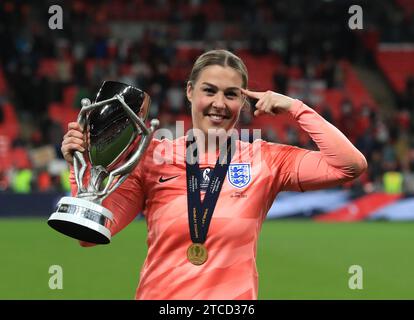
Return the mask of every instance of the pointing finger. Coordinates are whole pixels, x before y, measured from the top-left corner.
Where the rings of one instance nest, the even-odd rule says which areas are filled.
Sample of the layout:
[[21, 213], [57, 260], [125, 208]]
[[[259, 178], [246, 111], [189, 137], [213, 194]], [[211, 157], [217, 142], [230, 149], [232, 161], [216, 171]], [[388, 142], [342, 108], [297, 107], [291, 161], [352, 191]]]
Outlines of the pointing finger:
[[255, 117], [259, 116], [263, 114], [264, 114], [266, 113], [262, 110], [258, 109], [254, 111], [254, 116], [257, 116]]
[[263, 92], [259, 92], [251, 91], [246, 89], [240, 88], [241, 92], [246, 95], [252, 98], [259, 99], [265, 94]]

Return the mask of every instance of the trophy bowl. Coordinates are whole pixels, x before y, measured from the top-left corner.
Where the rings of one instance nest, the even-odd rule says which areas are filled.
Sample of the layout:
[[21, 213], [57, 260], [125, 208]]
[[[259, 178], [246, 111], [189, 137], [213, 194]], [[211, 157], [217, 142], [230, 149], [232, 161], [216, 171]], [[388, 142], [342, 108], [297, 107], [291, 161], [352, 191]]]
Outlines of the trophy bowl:
[[73, 168], [78, 193], [73, 197], [62, 197], [58, 203], [55, 211], [48, 220], [48, 224], [54, 229], [70, 237], [83, 241], [99, 244], [108, 244], [111, 240], [110, 228], [113, 221], [113, 213], [102, 205], [102, 201], [120, 186], [137, 165], [148, 146], [155, 129], [159, 124], [158, 120], [153, 119], [149, 128], [145, 126], [150, 104], [150, 96], [142, 90], [129, 85], [113, 81], [105, 81], [102, 85], [93, 104], [87, 99], [82, 99], [82, 108], [78, 116], [78, 122], [83, 129], [88, 140], [86, 160], [82, 153], [75, 150]]

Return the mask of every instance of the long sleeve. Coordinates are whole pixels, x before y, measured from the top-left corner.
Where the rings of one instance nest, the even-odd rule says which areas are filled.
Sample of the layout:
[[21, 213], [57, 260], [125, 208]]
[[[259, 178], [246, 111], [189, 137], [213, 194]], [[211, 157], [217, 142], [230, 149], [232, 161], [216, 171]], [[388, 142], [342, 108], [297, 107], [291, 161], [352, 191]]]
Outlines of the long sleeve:
[[[111, 234], [113, 236], [120, 231], [130, 223], [144, 207], [144, 189], [142, 185], [138, 166], [123, 183], [111, 194], [103, 201], [103, 206], [112, 212], [113, 216], [113, 222], [110, 228]], [[77, 186], [75, 180], [73, 167], [71, 167], [70, 174], [70, 180], [72, 195], [77, 194]], [[94, 244], [82, 241], [80, 241], [81, 246], [87, 247], [95, 245]], [[88, 181], [89, 178], [88, 169], [84, 177], [84, 182]]]
[[269, 148], [274, 152], [270, 152], [272, 159], [270, 162], [277, 167], [281, 182], [279, 191], [306, 191], [327, 188], [337, 186], [356, 178], [365, 171], [367, 167], [367, 163], [365, 158], [362, 154], [339, 130], [327, 121], [315, 111], [298, 100], [295, 100], [289, 112], [298, 123], [303, 130], [307, 132], [318, 147], [320, 151], [314, 151], [286, 145], [277, 145], [277, 147]]

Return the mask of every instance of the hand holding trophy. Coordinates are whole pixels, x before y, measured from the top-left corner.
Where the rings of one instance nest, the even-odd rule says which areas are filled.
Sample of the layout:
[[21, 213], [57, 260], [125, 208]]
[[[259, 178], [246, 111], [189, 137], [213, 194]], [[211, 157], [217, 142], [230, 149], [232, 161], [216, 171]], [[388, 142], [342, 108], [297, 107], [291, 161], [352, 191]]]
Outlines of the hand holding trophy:
[[[102, 85], [93, 104], [87, 99], [82, 99], [82, 107], [77, 120], [81, 128], [86, 131], [89, 141], [87, 148], [88, 162], [80, 151], [75, 151], [73, 158], [73, 168], [78, 191], [75, 197], [62, 197], [57, 205], [56, 210], [50, 217], [48, 221], [49, 226], [66, 235], [79, 240], [99, 244], [107, 244], [111, 241], [110, 225], [113, 220], [113, 215], [109, 210], [102, 206], [102, 201], [123, 183], [136, 166], [145, 152], [152, 137], [154, 131], [159, 124], [158, 120], [152, 119], [150, 129], [145, 126], [150, 104], [150, 98], [148, 94], [134, 87], [122, 83], [111, 81], [105, 81]], [[84, 176], [89, 170], [89, 177], [87, 186], [84, 185]]]

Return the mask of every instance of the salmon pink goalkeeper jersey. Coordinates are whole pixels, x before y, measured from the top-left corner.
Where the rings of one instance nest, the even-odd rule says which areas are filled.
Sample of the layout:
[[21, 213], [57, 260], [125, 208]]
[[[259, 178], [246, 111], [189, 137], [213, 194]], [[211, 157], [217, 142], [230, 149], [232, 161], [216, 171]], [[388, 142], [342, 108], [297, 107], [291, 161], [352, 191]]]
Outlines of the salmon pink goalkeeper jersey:
[[[256, 251], [258, 236], [267, 213], [278, 193], [285, 190], [304, 191], [336, 186], [357, 177], [367, 166], [365, 158], [340, 131], [299, 100], [295, 100], [289, 112], [316, 143], [320, 151], [312, 151], [292, 146], [256, 140], [251, 144], [239, 141], [216, 205], [210, 225], [205, 245], [208, 251], [208, 259], [204, 264], [196, 266], [187, 259], [187, 250], [191, 243], [188, 217], [185, 156], [185, 136], [174, 140], [153, 140], [140, 163], [121, 186], [104, 201], [103, 205], [114, 214], [114, 222], [111, 227], [112, 236], [118, 233], [141, 212], [145, 216], [148, 232], [147, 239], [148, 253], [142, 268], [135, 299], [258, 299], [258, 275], [256, 267]], [[201, 189], [205, 188], [217, 157], [200, 156], [200, 168], [202, 175]], [[71, 179], [72, 191], [77, 192], [72, 170]], [[91, 244], [80, 243], [86, 247]]]

